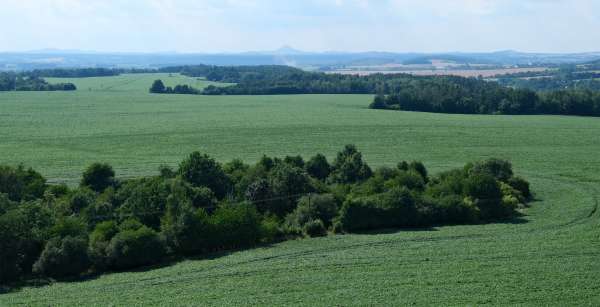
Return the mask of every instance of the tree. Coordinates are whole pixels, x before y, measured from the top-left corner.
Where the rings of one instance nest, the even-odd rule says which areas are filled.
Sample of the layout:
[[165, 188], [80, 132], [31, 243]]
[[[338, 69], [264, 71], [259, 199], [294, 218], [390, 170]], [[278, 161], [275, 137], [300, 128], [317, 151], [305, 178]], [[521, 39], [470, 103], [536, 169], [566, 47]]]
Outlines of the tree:
[[305, 168], [308, 174], [320, 180], [325, 180], [329, 175], [331, 171], [331, 167], [327, 160], [325, 156], [321, 154], [318, 154], [314, 156], [306, 163]]
[[279, 216], [283, 216], [293, 210], [296, 204], [297, 199], [302, 195], [311, 191], [311, 187], [309, 179], [304, 170], [284, 163], [274, 167], [269, 176], [269, 185], [272, 189], [273, 195], [276, 199], [268, 203], [269, 205], [268, 212], [275, 214]]
[[204, 186], [211, 189], [220, 200], [229, 192], [230, 183], [229, 179], [223, 170], [220, 164], [205, 154], [203, 155], [198, 152], [194, 152], [179, 165], [179, 175], [188, 182], [197, 187]]
[[128, 269], [153, 264], [161, 261], [166, 252], [164, 243], [156, 232], [145, 226], [143, 226], [135, 230], [131, 229], [122, 230], [112, 238], [107, 249], [107, 253], [112, 265], [118, 269]]
[[113, 185], [115, 180], [115, 173], [110, 165], [103, 163], [94, 163], [88, 167], [83, 174], [83, 177], [81, 182], [81, 186], [88, 187], [93, 190], [97, 192], [101, 192], [108, 187]]
[[87, 241], [80, 237], [74, 237], [68, 236], [64, 238], [56, 238], [52, 239], [47, 243], [45, 248], [33, 268], [34, 273], [40, 274], [52, 277], [61, 277], [77, 275], [85, 271], [90, 266], [90, 261], [87, 252]]
[[149, 91], [151, 92], [149, 93], [165, 93], [166, 91], [166, 89], [164, 83], [163, 84], [162, 80], [155, 80], [152, 85]]
[[385, 109], [389, 106], [387, 106], [385, 96], [381, 94], [378, 94], [374, 99], [372, 103], [369, 106], [369, 108], [374, 109]]
[[346, 145], [342, 151], [338, 153], [333, 165], [333, 170], [330, 175], [331, 182], [347, 184], [359, 182], [367, 179], [372, 175], [372, 171], [368, 165], [362, 160], [362, 154], [358, 151], [354, 145]]

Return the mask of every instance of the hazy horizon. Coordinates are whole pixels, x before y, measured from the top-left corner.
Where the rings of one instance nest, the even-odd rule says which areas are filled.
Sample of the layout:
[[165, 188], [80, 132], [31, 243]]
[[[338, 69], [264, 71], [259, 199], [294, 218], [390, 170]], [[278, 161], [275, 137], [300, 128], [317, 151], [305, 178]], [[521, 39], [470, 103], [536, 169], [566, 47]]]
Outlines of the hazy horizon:
[[275, 50], [287, 45], [299, 50], [314, 52], [360, 52], [375, 51], [405, 53], [488, 52], [507, 50], [544, 53], [574, 53], [599, 51], [600, 32], [592, 30], [600, 27], [600, 1], [588, 0], [467, 0], [447, 1], [425, 0], [417, 2], [406, 0], [314, 0], [289, 2], [270, 0], [207, 0], [203, 1], [183, 0], [133, 0], [126, 3], [115, 0], [5, 0], [0, 15], [0, 52], [22, 52], [49, 49], [128, 53], [232, 53]]

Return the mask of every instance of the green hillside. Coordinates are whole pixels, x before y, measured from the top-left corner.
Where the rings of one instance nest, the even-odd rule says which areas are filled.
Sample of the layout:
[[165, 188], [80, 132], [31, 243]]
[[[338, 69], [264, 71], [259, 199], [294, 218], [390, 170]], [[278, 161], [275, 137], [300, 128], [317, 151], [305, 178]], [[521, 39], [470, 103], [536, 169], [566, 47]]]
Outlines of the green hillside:
[[35, 168], [53, 181], [75, 184], [84, 167], [97, 160], [110, 163], [121, 177], [154, 174], [160, 164], [174, 165], [191, 151], [201, 150], [223, 161], [238, 157], [253, 163], [263, 154], [278, 156], [293, 154], [311, 155], [319, 151], [331, 157], [345, 144], [354, 142], [371, 165], [391, 165], [401, 160], [423, 160], [433, 172], [461, 166], [466, 162], [491, 157], [510, 159], [518, 173], [530, 180], [537, 199], [521, 218], [505, 223], [469, 226], [450, 226], [419, 230], [403, 230], [290, 241], [260, 248], [185, 261], [156, 269], [104, 275], [87, 281], [56, 283], [48, 286], [28, 287], [0, 296], [0, 306], [145, 305], [385, 305], [593, 305], [600, 305], [600, 261], [600, 214], [597, 209], [600, 192], [600, 119], [552, 116], [481, 116], [379, 111], [365, 108], [373, 97], [360, 95], [212, 96], [153, 95], [146, 92], [153, 80], [161, 78], [168, 85], [186, 82], [197, 87], [205, 85], [206, 81], [167, 75], [126, 75], [117, 77], [59, 80], [76, 83], [76, 92], [20, 92], [0, 93], [0, 164], [24, 163]]

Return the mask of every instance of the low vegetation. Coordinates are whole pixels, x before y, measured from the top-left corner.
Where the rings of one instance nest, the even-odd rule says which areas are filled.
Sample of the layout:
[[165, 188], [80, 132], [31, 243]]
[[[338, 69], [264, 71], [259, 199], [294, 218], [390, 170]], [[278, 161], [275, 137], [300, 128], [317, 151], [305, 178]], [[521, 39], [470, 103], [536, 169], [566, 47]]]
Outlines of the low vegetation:
[[195, 255], [217, 251], [244, 248], [303, 235], [313, 237], [327, 235], [329, 230], [337, 233], [394, 228], [428, 227], [437, 225], [482, 223], [513, 217], [531, 198], [530, 183], [514, 175], [510, 162], [494, 159], [470, 164], [432, 177], [421, 162], [401, 162], [395, 167], [383, 167], [373, 170], [363, 161], [361, 153], [353, 145], [346, 145], [331, 164], [319, 154], [306, 161], [300, 156], [280, 158], [263, 157], [256, 165], [248, 165], [236, 159], [223, 165], [206, 155], [195, 152], [182, 161], [176, 170], [161, 166], [160, 175], [119, 181], [110, 165], [95, 163], [87, 168], [78, 188], [72, 189], [64, 185], [48, 185], [43, 177], [31, 168], [0, 166], [0, 234], [1, 282], [5, 283], [32, 276], [59, 278], [112, 270], [124, 270], [159, 263], [170, 257]]

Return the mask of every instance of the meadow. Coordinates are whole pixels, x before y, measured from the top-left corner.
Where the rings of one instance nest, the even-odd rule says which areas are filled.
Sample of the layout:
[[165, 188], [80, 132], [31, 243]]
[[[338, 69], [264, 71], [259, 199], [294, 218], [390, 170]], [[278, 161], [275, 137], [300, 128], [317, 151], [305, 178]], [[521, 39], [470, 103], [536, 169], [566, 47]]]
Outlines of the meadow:
[[16, 164], [22, 162], [37, 169], [52, 181], [76, 184], [82, 171], [88, 164], [98, 161], [111, 163], [120, 177], [155, 174], [160, 164], [174, 165], [191, 151], [201, 150], [224, 162], [237, 157], [253, 163], [264, 154], [275, 156], [298, 154], [306, 156], [321, 152], [330, 158], [346, 143], [355, 143], [371, 166], [392, 165], [401, 160], [423, 160], [433, 173], [460, 166], [469, 161], [493, 157], [509, 159], [517, 172], [530, 180], [537, 199], [521, 218], [503, 223], [469, 226], [449, 226], [420, 230], [402, 230], [289, 241], [260, 248], [183, 261], [166, 267], [100, 276], [87, 281], [54, 283], [48, 286], [28, 287], [0, 296], [0, 305], [106, 305], [108, 301], [116, 305], [283, 305], [287, 304], [310, 305], [600, 305], [600, 261], [600, 221], [597, 209], [600, 192], [600, 119], [587, 117], [456, 115], [374, 110], [366, 108], [373, 97], [365, 95], [221, 96], [150, 95], [147, 90], [154, 79], [162, 79], [168, 85], [185, 83], [198, 87], [208, 85], [207, 81], [167, 75], [131, 75], [103, 78], [50, 80], [74, 82], [79, 90], [74, 92], [0, 93], [0, 164]]

